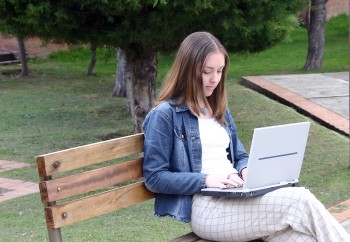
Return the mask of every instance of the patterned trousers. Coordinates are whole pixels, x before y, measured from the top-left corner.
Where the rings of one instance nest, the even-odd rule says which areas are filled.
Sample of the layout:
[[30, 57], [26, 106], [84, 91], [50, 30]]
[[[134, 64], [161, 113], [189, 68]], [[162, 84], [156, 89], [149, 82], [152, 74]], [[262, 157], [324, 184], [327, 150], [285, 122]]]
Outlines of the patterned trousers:
[[315, 197], [309, 190], [301, 187], [293, 187], [279, 189], [261, 196], [252, 198], [230, 198], [195, 195], [193, 199], [191, 227], [193, 232], [203, 239], [218, 241], [247, 241], [261, 238], [266, 241], [276, 241], [280, 242], [291, 241], [298, 241], [303, 242], [307, 241], [332, 242], [350, 242], [350, 236], [345, 230]]

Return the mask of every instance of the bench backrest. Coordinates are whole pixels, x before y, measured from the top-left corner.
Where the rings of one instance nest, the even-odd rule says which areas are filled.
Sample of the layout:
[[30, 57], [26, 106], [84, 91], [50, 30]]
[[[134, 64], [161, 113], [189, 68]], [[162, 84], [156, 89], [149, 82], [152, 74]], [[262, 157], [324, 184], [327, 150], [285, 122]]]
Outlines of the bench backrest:
[[[60, 228], [67, 225], [101, 215], [145, 201], [154, 197], [154, 194], [146, 189], [142, 180], [143, 146], [144, 137], [142, 133], [134, 135], [114, 139], [77, 147], [43, 155], [37, 157], [37, 163], [40, 180], [39, 186], [42, 202], [44, 203], [46, 220], [50, 241], [61, 241]], [[130, 160], [120, 162], [115, 160], [121, 158], [127, 158]], [[126, 185], [119, 185], [126, 182], [133, 182]], [[135, 155], [132, 159], [128, 157]]]

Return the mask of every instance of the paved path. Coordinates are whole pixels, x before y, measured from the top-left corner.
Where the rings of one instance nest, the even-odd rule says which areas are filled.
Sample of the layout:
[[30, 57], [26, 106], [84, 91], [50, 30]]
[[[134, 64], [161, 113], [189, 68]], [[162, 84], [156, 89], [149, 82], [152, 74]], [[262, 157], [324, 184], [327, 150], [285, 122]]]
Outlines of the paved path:
[[332, 214], [343, 226], [347, 231], [350, 235], [350, 199], [348, 200], [343, 202], [335, 206], [330, 208], [329, 210]]
[[[21, 181], [22, 180], [17, 180], [5, 178], [0, 178], [0, 202], [26, 195], [40, 191], [39, 190], [38, 185], [37, 183]], [[0, 172], [1, 172], [13, 169], [17, 169], [29, 166], [28, 164], [17, 162], [2, 160], [0, 160]]]
[[260, 76], [247, 76], [242, 78], [245, 85], [294, 108], [300, 112], [314, 119], [327, 127], [349, 136], [349, 72], [340, 72], [338, 73], [308, 74], [294, 75]]
[[39, 192], [38, 183], [26, 182], [19, 180], [9, 179], [0, 177], [0, 202], [1, 202], [15, 198], [33, 193]]

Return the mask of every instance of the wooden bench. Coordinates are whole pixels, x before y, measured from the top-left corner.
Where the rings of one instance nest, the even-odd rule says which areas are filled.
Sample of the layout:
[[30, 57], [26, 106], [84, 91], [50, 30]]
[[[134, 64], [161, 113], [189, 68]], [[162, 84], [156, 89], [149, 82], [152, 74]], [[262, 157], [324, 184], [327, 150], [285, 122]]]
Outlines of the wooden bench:
[[[127, 207], [154, 198], [154, 194], [146, 189], [142, 180], [143, 146], [143, 142], [144, 138], [143, 133], [77, 147], [43, 155], [36, 157], [40, 181], [39, 186], [41, 198], [44, 205], [47, 226], [50, 241], [62, 241], [61, 228], [68, 225]], [[192, 233], [190, 233], [174, 239], [173, 242], [192, 241], [204, 241]], [[115, 160], [122, 158], [127, 159], [127, 161], [120, 162]], [[95, 167], [98, 165], [104, 165], [101, 167]], [[73, 169], [77, 172], [72, 173]], [[125, 185], [126, 181], [130, 183]]]

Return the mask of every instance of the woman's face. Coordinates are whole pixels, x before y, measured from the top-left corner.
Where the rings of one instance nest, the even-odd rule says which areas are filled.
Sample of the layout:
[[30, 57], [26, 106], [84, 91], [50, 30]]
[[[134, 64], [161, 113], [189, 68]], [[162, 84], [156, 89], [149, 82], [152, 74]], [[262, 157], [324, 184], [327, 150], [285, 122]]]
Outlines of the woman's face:
[[208, 55], [203, 67], [202, 75], [203, 83], [203, 92], [206, 97], [211, 96], [214, 90], [220, 82], [223, 70], [225, 66], [225, 57], [223, 53], [216, 51], [217, 52], [213, 52]]

